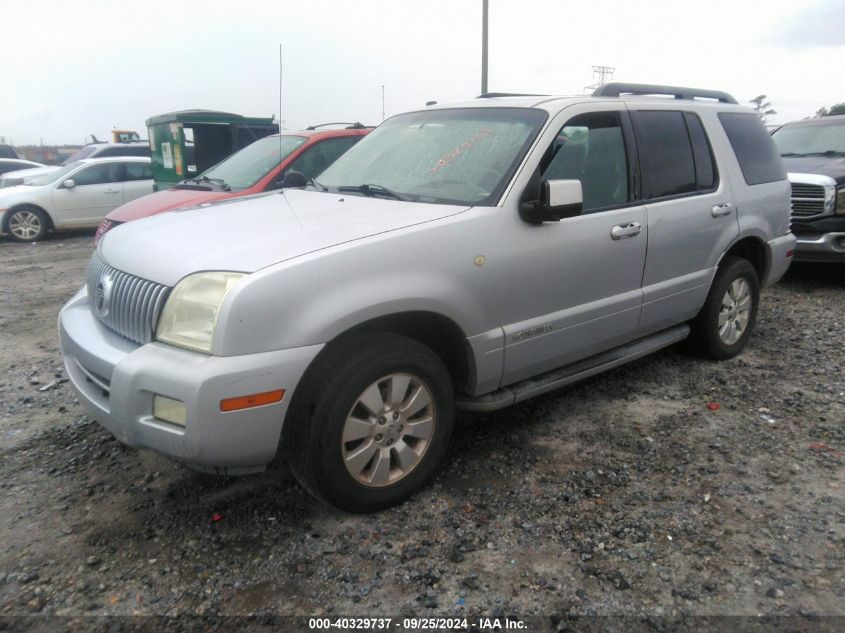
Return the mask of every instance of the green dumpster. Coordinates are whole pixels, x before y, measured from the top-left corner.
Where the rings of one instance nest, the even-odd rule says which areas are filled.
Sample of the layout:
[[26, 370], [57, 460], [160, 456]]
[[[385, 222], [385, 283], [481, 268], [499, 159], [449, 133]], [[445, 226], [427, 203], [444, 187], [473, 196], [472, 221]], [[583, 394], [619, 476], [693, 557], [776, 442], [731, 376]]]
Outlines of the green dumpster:
[[152, 159], [152, 167], [156, 190], [166, 189], [185, 179], [194, 177], [240, 149], [263, 137], [278, 132], [278, 125], [274, 123], [272, 117], [247, 117], [231, 113], [207, 110], [185, 110], [154, 116], [146, 120]]

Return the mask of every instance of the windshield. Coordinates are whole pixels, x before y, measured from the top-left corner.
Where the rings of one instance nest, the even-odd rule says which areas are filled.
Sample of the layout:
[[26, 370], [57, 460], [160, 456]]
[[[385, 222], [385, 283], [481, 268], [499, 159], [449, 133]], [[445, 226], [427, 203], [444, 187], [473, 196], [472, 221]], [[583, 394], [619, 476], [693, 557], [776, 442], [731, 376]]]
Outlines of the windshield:
[[547, 115], [543, 111], [524, 108], [466, 108], [415, 112], [396, 116], [386, 121], [347, 152], [319, 176], [319, 185], [341, 191], [434, 203], [480, 205], [495, 204]]
[[58, 168], [46, 174], [38, 176], [34, 178], [25, 180], [24, 184], [31, 186], [40, 186], [50, 184], [64, 178], [68, 174], [80, 166], [80, 162], [73, 162]]
[[88, 157], [97, 149], [102, 145], [93, 144], [83, 147], [70, 156], [64, 161], [63, 161], [62, 165], [67, 165], [73, 162], [81, 160]]
[[233, 190], [241, 190], [252, 186], [276, 167], [288, 156], [306, 141], [306, 137], [287, 135], [265, 137], [249, 145], [201, 174], [196, 180], [206, 179], [219, 181]]
[[804, 125], [784, 126], [774, 133], [772, 137], [782, 156], [786, 156], [835, 153], [845, 154], [845, 121], [836, 121], [828, 123], [816, 123]]

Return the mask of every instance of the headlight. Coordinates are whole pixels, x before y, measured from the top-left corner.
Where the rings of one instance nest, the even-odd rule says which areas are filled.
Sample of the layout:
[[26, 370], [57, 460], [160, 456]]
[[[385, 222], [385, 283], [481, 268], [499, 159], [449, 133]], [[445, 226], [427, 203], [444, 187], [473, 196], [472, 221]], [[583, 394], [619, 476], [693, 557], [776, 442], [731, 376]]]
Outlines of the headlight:
[[156, 333], [156, 340], [180, 347], [209, 354], [211, 352], [213, 336], [219, 309], [229, 289], [245, 275], [241, 273], [227, 272], [206, 272], [190, 275], [177, 284], [167, 301], [160, 317]]
[[845, 215], [845, 187], [838, 189], [836, 193], [835, 214], [840, 215]]

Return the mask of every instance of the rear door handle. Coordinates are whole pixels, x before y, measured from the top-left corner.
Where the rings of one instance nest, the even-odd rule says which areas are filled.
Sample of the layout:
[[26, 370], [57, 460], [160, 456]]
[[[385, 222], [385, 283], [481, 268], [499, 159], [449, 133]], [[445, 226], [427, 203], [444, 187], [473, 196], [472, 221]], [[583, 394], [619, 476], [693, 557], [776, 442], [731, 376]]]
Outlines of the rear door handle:
[[733, 210], [734, 206], [729, 203], [725, 203], [720, 205], [714, 205], [711, 210], [711, 214], [713, 218], [724, 216], [730, 214]]
[[631, 222], [631, 223], [614, 226], [611, 230], [611, 236], [613, 240], [619, 240], [636, 236], [640, 234], [642, 229], [640, 222]]

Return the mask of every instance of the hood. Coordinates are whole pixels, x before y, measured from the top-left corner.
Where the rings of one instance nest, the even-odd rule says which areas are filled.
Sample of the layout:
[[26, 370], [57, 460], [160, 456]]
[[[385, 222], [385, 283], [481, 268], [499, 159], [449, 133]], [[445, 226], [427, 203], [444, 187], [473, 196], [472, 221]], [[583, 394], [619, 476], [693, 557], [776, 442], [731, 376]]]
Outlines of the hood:
[[398, 201], [380, 198], [289, 189], [220, 203], [205, 208], [176, 211], [117, 226], [106, 234], [100, 243], [101, 256], [113, 267], [153, 281], [171, 286], [190, 273], [211, 270], [253, 272], [270, 265], [325, 248], [460, 213], [470, 207]]
[[845, 184], [845, 157], [839, 156], [835, 157], [815, 156], [804, 156], [802, 157], [782, 157], [783, 163], [787, 172], [798, 173], [818, 174], [831, 177], [836, 181], [837, 185], [841, 185]]
[[12, 204], [17, 201], [17, 198], [24, 197], [28, 194], [36, 191], [40, 188], [22, 184], [16, 184], [0, 189], [0, 209], [5, 208], [8, 204]]
[[128, 222], [175, 209], [190, 207], [236, 196], [238, 192], [217, 191], [206, 189], [179, 189], [171, 188], [141, 197], [127, 203], [110, 212], [106, 217], [113, 222]]

